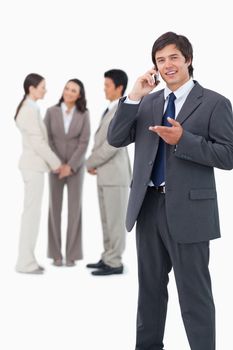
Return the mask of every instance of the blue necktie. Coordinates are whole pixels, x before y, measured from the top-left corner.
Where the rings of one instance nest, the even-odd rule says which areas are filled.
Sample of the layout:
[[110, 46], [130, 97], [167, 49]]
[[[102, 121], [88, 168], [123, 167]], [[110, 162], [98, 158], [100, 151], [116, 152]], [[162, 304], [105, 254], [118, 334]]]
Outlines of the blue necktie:
[[[160, 186], [165, 180], [165, 143], [162, 138], [160, 138], [156, 158], [153, 167], [151, 175], [151, 179], [154, 185], [156, 186]], [[168, 117], [175, 119], [175, 105], [174, 100], [175, 102], [176, 97], [174, 93], [170, 93], [167, 107], [162, 119], [162, 125], [165, 126], [171, 126], [167, 120]]]

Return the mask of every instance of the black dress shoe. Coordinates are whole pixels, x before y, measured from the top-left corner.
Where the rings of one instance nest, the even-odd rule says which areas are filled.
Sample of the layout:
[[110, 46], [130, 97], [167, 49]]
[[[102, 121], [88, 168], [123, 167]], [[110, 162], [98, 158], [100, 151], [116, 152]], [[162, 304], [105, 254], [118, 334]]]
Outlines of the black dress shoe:
[[123, 265], [119, 267], [112, 267], [108, 265], [104, 264], [106, 265], [104, 267], [92, 272], [92, 275], [97, 276], [103, 276], [117, 274], [122, 274], [123, 272]]
[[104, 262], [102, 261], [104, 260], [99, 260], [99, 262], [95, 263], [90, 263], [85, 266], [88, 268], [99, 268], [97, 269], [102, 268], [105, 266], [106, 266]]

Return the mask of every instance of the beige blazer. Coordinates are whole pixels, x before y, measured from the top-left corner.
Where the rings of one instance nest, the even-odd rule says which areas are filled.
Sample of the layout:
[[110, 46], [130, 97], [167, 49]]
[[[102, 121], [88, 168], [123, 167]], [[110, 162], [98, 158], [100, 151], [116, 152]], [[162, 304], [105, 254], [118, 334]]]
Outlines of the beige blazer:
[[131, 179], [131, 169], [130, 162], [128, 154], [126, 147], [116, 148], [110, 145], [107, 140], [107, 135], [108, 127], [115, 113], [117, 106], [114, 106], [101, 120], [100, 124], [95, 134], [94, 141], [94, 146], [90, 155], [86, 162], [87, 168], [97, 168], [97, 184], [101, 186], [129, 186]]
[[49, 146], [47, 133], [45, 125], [40, 115], [39, 109], [33, 106], [31, 102], [26, 99], [23, 104], [17, 116], [16, 120], [16, 124], [22, 134], [23, 150], [19, 163], [19, 168], [22, 170], [29, 170], [45, 172], [52, 170], [56, 170], [62, 163]]
[[89, 111], [82, 112], [75, 110], [72, 119], [67, 135], [65, 132], [64, 127], [62, 110], [60, 106], [53, 106], [48, 109], [46, 113], [44, 121], [47, 128], [49, 141], [50, 145], [53, 150], [63, 162], [69, 164], [74, 172], [77, 172], [80, 168], [84, 166], [85, 162], [85, 155], [87, 148], [90, 136], [90, 130]]

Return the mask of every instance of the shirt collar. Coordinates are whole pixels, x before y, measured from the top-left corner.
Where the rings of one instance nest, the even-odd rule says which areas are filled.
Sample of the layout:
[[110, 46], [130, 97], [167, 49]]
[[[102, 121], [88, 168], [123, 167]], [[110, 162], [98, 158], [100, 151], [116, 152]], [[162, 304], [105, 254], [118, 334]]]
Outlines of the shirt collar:
[[73, 115], [74, 109], [75, 111], [75, 106], [73, 106], [73, 108], [67, 113], [68, 108], [64, 102], [62, 102], [61, 105], [62, 111], [64, 115]]
[[29, 97], [27, 97], [25, 101], [27, 104], [37, 110], [39, 110], [39, 108], [35, 100], [33, 100]]
[[[189, 93], [195, 84], [192, 78], [189, 79], [189, 80], [174, 92], [173, 91], [174, 95], [175, 93], [176, 99], [178, 99], [183, 96]], [[165, 100], [166, 100], [169, 94], [173, 92], [166, 86], [165, 87], [164, 92], [164, 96]]]
[[117, 100], [111, 101], [108, 106], [108, 110], [109, 110], [113, 108], [118, 104], [119, 100], [118, 98]]

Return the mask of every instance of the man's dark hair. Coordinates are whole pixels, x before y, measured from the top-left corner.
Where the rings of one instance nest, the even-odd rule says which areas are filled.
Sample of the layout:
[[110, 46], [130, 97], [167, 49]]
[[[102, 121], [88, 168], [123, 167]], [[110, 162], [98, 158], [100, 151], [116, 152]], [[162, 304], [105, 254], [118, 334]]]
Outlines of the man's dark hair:
[[109, 70], [104, 73], [104, 77], [107, 78], [111, 78], [114, 83], [115, 87], [122, 86], [122, 97], [125, 91], [127, 86], [128, 80], [127, 74], [122, 70], [118, 69], [111, 69], [113, 70]]
[[186, 62], [191, 59], [191, 63], [188, 68], [190, 77], [194, 76], [193, 75], [193, 71], [194, 69], [192, 65], [193, 55], [193, 49], [191, 44], [188, 39], [184, 36], [183, 35], [179, 35], [173, 32], [167, 32], [159, 37], [154, 43], [152, 49], [152, 60], [157, 70], [157, 67], [155, 57], [156, 52], [162, 49], [166, 46], [172, 44], [174, 44], [179, 51], [180, 49], [180, 51], [185, 58]]

